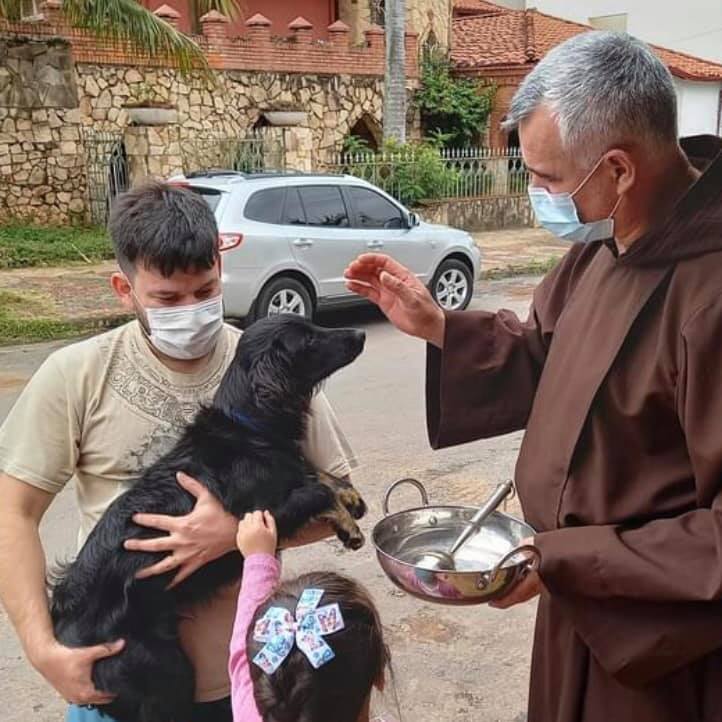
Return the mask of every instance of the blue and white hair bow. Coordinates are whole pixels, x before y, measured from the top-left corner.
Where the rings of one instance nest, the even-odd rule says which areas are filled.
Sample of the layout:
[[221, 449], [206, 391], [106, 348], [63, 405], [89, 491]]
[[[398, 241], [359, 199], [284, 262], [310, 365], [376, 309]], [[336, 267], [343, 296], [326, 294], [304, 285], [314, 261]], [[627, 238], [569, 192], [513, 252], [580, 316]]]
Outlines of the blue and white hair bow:
[[261, 619], [256, 622], [253, 637], [255, 641], [265, 643], [264, 647], [256, 654], [252, 661], [268, 674], [274, 673], [281, 665], [293, 648], [294, 642], [307, 658], [313, 667], [317, 669], [334, 658], [334, 652], [322, 637], [344, 629], [344, 622], [338, 603], [317, 608], [324, 591], [319, 589], [305, 589], [298, 600], [295, 612], [295, 620], [287, 609], [280, 607], [270, 607]]

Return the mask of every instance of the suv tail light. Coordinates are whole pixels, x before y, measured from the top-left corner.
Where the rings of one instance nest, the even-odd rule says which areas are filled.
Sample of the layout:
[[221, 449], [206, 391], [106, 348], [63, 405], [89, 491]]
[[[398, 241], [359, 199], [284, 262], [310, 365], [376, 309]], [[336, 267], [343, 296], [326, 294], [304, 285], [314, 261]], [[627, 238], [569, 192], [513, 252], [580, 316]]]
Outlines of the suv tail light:
[[229, 250], [238, 246], [242, 243], [243, 238], [243, 234], [227, 233], [221, 233], [219, 236], [219, 250], [222, 252]]

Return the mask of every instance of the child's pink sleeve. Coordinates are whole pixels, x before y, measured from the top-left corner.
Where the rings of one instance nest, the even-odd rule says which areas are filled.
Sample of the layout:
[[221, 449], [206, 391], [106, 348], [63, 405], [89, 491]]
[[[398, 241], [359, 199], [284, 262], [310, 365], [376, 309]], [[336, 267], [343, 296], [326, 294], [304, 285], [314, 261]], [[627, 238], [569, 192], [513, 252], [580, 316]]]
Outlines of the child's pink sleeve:
[[259, 606], [269, 598], [279, 581], [281, 572], [280, 562], [273, 556], [268, 554], [255, 554], [248, 557], [244, 563], [242, 582], [238, 600], [237, 611], [230, 646], [229, 672], [230, 676], [232, 705], [234, 722], [263, 722], [255, 703], [247, 655], [246, 644], [248, 629]]

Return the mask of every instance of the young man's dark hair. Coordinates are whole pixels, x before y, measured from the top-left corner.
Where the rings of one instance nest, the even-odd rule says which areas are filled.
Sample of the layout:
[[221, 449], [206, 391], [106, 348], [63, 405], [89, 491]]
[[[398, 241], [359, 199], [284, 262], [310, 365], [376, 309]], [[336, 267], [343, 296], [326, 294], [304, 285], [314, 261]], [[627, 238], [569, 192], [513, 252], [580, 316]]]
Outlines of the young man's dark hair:
[[179, 270], [184, 272], [211, 268], [219, 258], [217, 225], [212, 211], [203, 198], [189, 189], [161, 182], [149, 182], [120, 195], [115, 201], [110, 215], [109, 229], [118, 263], [125, 274], [130, 276], [138, 265], [155, 269], [167, 278]]

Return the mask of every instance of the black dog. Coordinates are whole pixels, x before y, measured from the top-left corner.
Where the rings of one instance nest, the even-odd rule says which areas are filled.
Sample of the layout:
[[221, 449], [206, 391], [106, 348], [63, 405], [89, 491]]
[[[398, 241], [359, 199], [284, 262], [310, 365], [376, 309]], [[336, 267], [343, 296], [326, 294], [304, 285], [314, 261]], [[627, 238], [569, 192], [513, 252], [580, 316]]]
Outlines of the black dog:
[[299, 445], [304, 436], [310, 401], [317, 386], [333, 372], [353, 361], [363, 349], [364, 333], [352, 330], [325, 330], [295, 316], [277, 316], [257, 322], [245, 332], [211, 406], [200, 411], [173, 450], [148, 469], [128, 492], [116, 499], [98, 523], [75, 560], [54, 585], [51, 612], [57, 639], [69, 647], [89, 646], [122, 638], [126, 643], [120, 654], [96, 662], [92, 676], [97, 689], [118, 695], [100, 710], [121, 722], [188, 722], [194, 697], [194, 669], [178, 643], [178, 609], [209, 599], [219, 587], [240, 579], [243, 558], [234, 552], [204, 566], [175, 589], [166, 590], [172, 576], [168, 574], [140, 581], [134, 578], [139, 570], [159, 560], [164, 555], [124, 551], [123, 542], [129, 538], [148, 538], [156, 534], [131, 522], [136, 511], [184, 516], [192, 510], [195, 500], [176, 483], [175, 473], [182, 470], [196, 478], [218, 497], [226, 510], [239, 517], [250, 510], [267, 509], [275, 515], [280, 538], [289, 538], [312, 520], [327, 520], [347, 547], [357, 549], [364, 539], [355, 521], [365, 513], [366, 505], [352, 486], [340, 480], [321, 478], [305, 464]]

